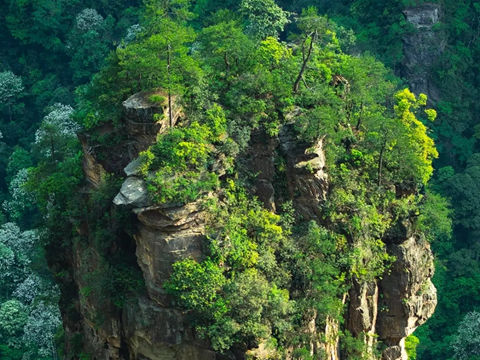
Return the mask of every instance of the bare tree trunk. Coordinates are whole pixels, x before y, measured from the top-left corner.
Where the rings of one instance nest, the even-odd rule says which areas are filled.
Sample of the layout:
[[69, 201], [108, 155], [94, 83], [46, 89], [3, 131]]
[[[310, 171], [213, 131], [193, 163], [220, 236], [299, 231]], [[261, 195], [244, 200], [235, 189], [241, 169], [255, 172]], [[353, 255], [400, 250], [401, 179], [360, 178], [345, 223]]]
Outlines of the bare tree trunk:
[[169, 122], [171, 129], [173, 126], [173, 122], [172, 105], [171, 84], [170, 68], [171, 64], [171, 48], [170, 44], [168, 44], [167, 57], [167, 67], [168, 87], [168, 98], [169, 118]]
[[387, 139], [385, 138], [381, 148], [378, 165], [378, 184], [380, 187], [381, 183], [383, 166], [383, 160], [386, 147]]
[[301, 82], [308, 63], [312, 54], [313, 50], [313, 46], [316, 36], [316, 32], [309, 34], [310, 42], [310, 43], [307, 55], [305, 57], [304, 48], [303, 51], [303, 61], [302, 66], [294, 84], [293, 89], [294, 93], [298, 92], [299, 87], [300, 83]]
[[361, 109], [360, 114], [357, 120], [356, 129], [357, 131], [360, 130], [361, 122], [363, 115], [364, 105], [362, 102], [361, 107]]
[[227, 52], [225, 52], [224, 55], [224, 62], [226, 66], [226, 71], [229, 72], [230, 68], [230, 64], [228, 60]]

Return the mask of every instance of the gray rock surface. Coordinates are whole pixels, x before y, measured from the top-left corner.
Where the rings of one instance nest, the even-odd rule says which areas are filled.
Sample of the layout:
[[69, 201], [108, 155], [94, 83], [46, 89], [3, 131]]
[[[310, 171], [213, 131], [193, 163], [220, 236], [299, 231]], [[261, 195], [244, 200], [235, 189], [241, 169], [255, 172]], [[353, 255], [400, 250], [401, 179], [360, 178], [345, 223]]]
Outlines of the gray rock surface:
[[[350, 302], [347, 318], [347, 327], [355, 336], [362, 333], [369, 334], [378, 334], [378, 338], [386, 347], [382, 355], [382, 360], [407, 360], [407, 355], [405, 349], [405, 339], [414, 332], [416, 328], [424, 323], [433, 315], [437, 302], [436, 290], [431, 280], [434, 273], [433, 256], [429, 244], [415, 235], [402, 242], [387, 244], [387, 251], [391, 256], [395, 256], [396, 260], [382, 279], [364, 283], [355, 282], [349, 293]], [[375, 342], [373, 336], [367, 338], [367, 344], [371, 350]]]
[[113, 202], [116, 206], [123, 205], [130, 205], [136, 207], [142, 207], [147, 206], [149, 202], [148, 197], [147, 187], [145, 181], [139, 177], [129, 176], [124, 182], [121, 187], [120, 191], [114, 199]]
[[404, 11], [404, 14], [408, 22], [414, 25], [418, 29], [424, 29], [431, 30], [432, 27], [439, 22], [440, 18], [440, 7], [438, 4], [428, 3], [417, 7], [409, 8]]
[[[170, 128], [169, 109], [167, 99], [167, 95], [161, 91], [148, 91], [136, 93], [123, 102], [124, 114], [123, 121], [125, 125], [126, 134], [129, 139], [127, 144], [128, 148], [127, 151], [130, 156], [130, 161], [136, 158], [140, 152], [146, 150], [151, 144], [155, 142], [158, 135], [163, 133]], [[175, 126], [183, 116], [183, 109], [178, 103], [178, 96], [172, 96], [172, 125]], [[164, 101], [158, 102], [152, 101], [152, 97], [158, 97]]]
[[444, 50], [446, 44], [445, 39], [443, 34], [435, 29], [435, 25], [439, 23], [441, 10], [439, 4], [425, 4], [420, 6], [406, 9], [404, 13], [407, 22], [413, 26], [414, 30], [413, 32], [404, 37], [404, 74], [401, 74], [408, 79], [411, 90], [416, 94], [423, 93], [427, 94], [431, 102], [436, 103], [439, 99], [438, 91], [432, 82], [429, 74], [432, 67]]
[[140, 156], [127, 165], [124, 169], [124, 173], [128, 176], [126, 177], [132, 176], [136, 176], [140, 175], [140, 170], [142, 163]]
[[387, 249], [390, 255], [395, 256], [396, 260], [391, 269], [379, 282], [379, 288], [382, 295], [379, 301], [379, 307], [383, 313], [379, 317], [377, 330], [380, 338], [387, 346], [400, 346], [403, 354], [402, 360], [406, 360], [405, 350], [403, 345], [405, 338], [413, 333], [417, 327], [423, 324], [433, 315], [437, 302], [436, 290], [431, 280], [434, 273], [434, 267], [433, 256], [428, 243], [424, 240], [413, 235], [403, 243], [387, 245]]

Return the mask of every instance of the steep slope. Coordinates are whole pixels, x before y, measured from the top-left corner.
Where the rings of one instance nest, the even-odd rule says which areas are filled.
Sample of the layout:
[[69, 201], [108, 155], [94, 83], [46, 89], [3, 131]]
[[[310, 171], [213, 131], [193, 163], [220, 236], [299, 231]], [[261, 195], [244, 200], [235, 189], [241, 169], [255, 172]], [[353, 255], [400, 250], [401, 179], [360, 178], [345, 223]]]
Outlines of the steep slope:
[[[163, 285], [170, 275], [173, 263], [188, 258], [200, 260], [204, 257], [206, 213], [200, 202], [194, 202], [183, 205], [151, 205], [148, 197], [145, 183], [138, 175], [138, 160], [125, 167], [126, 177], [121, 190], [111, 205], [112, 211], [117, 207], [128, 207], [134, 216], [129, 253], [122, 253], [137, 263], [145, 282], [145, 291], [130, 297], [121, 310], [104, 302], [103, 288], [88, 294], [80, 290], [76, 301], [78, 308], [74, 316], [64, 311], [67, 337], [71, 341], [79, 336], [83, 339], [83, 351], [98, 359], [204, 359], [243, 358], [241, 354], [220, 354], [209, 349], [208, 343], [196, 336], [183, 311], [171, 305], [171, 299], [165, 292]], [[362, 337], [365, 333], [368, 346], [373, 348], [377, 340], [373, 335], [378, 333], [378, 338], [386, 347], [382, 353], [382, 359], [406, 359], [403, 340], [432, 315], [436, 302], [436, 293], [431, 281], [433, 273], [433, 260], [428, 243], [410, 230], [411, 224], [406, 224], [399, 233], [387, 238], [387, 252], [396, 259], [384, 277], [367, 282], [355, 281], [344, 300], [348, 305], [345, 321], [347, 329], [355, 336]], [[319, 210], [328, 193], [328, 176], [325, 170], [325, 156], [321, 141], [313, 148], [297, 140], [291, 125], [285, 125], [277, 138], [271, 138], [264, 133], [253, 134], [251, 142], [252, 158], [247, 163], [257, 175], [255, 192], [268, 208], [274, 209], [282, 190], [278, 188], [273, 160], [277, 151], [285, 155], [287, 167], [285, 171], [287, 195], [303, 218], [321, 221]], [[88, 275], [98, 271], [101, 260], [94, 255], [97, 251], [93, 242], [89, 245], [74, 244], [72, 263], [68, 265], [78, 289], [86, 288]], [[105, 168], [120, 168], [116, 159], [108, 159], [99, 163], [86, 145], [84, 149], [84, 171], [92, 189], [98, 186]], [[145, 131], [129, 132], [126, 146], [137, 149], [124, 158], [122, 166], [135, 159], [137, 151], [148, 146], [147, 138], [154, 139], [157, 131], [163, 127], [160, 122], [156, 127], [145, 127]], [[134, 115], [140, 123], [151, 124], [153, 113], [148, 105], [133, 111], [127, 99], [125, 106], [125, 122]], [[311, 351], [319, 355], [324, 350], [328, 359], [349, 359], [338, 346], [332, 346], [327, 343], [314, 346]], [[318, 328], [314, 325], [313, 331], [327, 334], [331, 330]], [[66, 357], [73, 357], [75, 352], [69, 352]], [[334, 330], [330, 335], [335, 337], [339, 334]], [[255, 358], [263, 358], [260, 351]], [[89, 239], [93, 234], [83, 234]]]

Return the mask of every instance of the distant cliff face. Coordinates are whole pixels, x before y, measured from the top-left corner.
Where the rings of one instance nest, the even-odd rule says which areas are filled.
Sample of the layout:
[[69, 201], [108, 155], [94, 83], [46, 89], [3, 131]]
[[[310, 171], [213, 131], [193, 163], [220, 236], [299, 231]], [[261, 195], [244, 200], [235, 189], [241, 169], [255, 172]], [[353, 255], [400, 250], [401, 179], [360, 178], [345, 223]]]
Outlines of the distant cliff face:
[[406, 20], [411, 25], [413, 29], [404, 39], [404, 70], [401, 75], [409, 81], [410, 88], [415, 94], [424, 93], [428, 95], [429, 100], [434, 103], [439, 100], [439, 96], [438, 91], [432, 83], [429, 75], [431, 68], [445, 48], [446, 42], [442, 33], [436, 26], [440, 23], [441, 17], [441, 9], [439, 4], [427, 4], [416, 7], [412, 7], [405, 10], [404, 13]]
[[[125, 141], [111, 149], [100, 149], [89, 146], [88, 139], [84, 139], [84, 171], [91, 189], [99, 187], [106, 169], [123, 174], [124, 181], [119, 192], [111, 204], [112, 211], [121, 208], [128, 209], [134, 217], [134, 228], [127, 242], [132, 249], [125, 252], [137, 264], [145, 283], [145, 290], [127, 302], [120, 309], [101, 301], [100, 296], [84, 295], [80, 290], [67, 295], [75, 311], [63, 308], [67, 345], [67, 359], [72, 357], [74, 350], [78, 353], [78, 338], [82, 339], [80, 347], [86, 353], [92, 354], [93, 359], [126, 360], [190, 360], [245, 359], [245, 354], [219, 354], [211, 350], [207, 342], [196, 337], [183, 312], [175, 307], [163, 289], [163, 284], [169, 277], [173, 263], [186, 258], [202, 259], [205, 245], [205, 209], [197, 202], [180, 205], [165, 205], [153, 206], [148, 200], [146, 185], [139, 175], [138, 153], [155, 140], [157, 134], [166, 128], [166, 116], [157, 122], [151, 122], [155, 104], [148, 104], [145, 94], [136, 94], [133, 101], [125, 101]], [[367, 334], [365, 341], [371, 350], [379, 339], [386, 346], [381, 356], [385, 360], [407, 360], [404, 345], [405, 338], [432, 315], [436, 304], [436, 292], [431, 280], [433, 273], [433, 259], [429, 244], [413, 233], [408, 223], [385, 241], [390, 255], [395, 256], [395, 261], [386, 275], [371, 282], [354, 282], [343, 300], [346, 304], [345, 326], [354, 335]], [[325, 170], [325, 155], [321, 139], [313, 147], [299, 141], [288, 123], [281, 128], [278, 137], [272, 138], [261, 132], [253, 132], [245, 164], [257, 175], [253, 191], [269, 210], [274, 211], [280, 196], [291, 198], [297, 212], [305, 219], [319, 220], [318, 208], [328, 195], [328, 175]], [[101, 261], [93, 244], [75, 244], [66, 251], [71, 254], [68, 267], [73, 285], [78, 290], [86, 287], [85, 278], [101, 270]], [[346, 359], [339, 348], [337, 339], [339, 324], [331, 322], [323, 329], [318, 329], [313, 318], [310, 331], [324, 333], [330, 341], [311, 345], [312, 351], [318, 355], [324, 352], [329, 360]], [[274, 157], [277, 151], [286, 159], [286, 194], [276, 191]], [[269, 354], [260, 348], [249, 354], [251, 359], [267, 359]], [[78, 230], [88, 234], [88, 225]]]

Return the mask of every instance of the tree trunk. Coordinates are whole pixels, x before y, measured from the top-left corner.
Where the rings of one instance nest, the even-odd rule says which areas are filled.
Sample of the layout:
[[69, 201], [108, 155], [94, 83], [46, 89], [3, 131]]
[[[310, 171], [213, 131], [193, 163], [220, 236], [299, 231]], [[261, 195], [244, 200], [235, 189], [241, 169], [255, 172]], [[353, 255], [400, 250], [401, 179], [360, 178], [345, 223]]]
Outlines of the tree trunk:
[[381, 183], [382, 176], [383, 162], [384, 152], [385, 152], [387, 140], [385, 138], [381, 148], [378, 165], [378, 184], [380, 187]]
[[170, 51], [171, 53], [171, 48], [170, 44], [168, 44], [167, 57], [167, 75], [168, 81], [168, 104], [169, 118], [169, 122], [171, 129], [173, 126], [173, 118], [172, 109], [171, 80], [170, 72], [171, 60], [171, 56]]
[[311, 55], [313, 51], [313, 45], [316, 37], [316, 33], [313, 33], [309, 35], [310, 41], [310, 43], [307, 55], [304, 54], [303, 59], [303, 61], [301, 69], [298, 75], [294, 84], [293, 89], [294, 93], [297, 93], [299, 88], [300, 82], [301, 82], [308, 63], [310, 59]]

